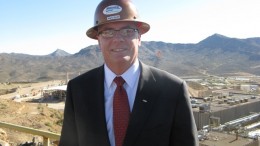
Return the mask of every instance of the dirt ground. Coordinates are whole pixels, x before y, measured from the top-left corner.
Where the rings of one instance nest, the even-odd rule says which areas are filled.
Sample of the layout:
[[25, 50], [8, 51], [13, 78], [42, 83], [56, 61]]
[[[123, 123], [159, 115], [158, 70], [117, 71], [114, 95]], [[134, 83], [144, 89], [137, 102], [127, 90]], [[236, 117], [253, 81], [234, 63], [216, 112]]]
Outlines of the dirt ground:
[[[60, 134], [63, 117], [63, 111], [61, 110], [57, 110], [47, 107], [46, 104], [38, 103], [17, 102], [10, 100], [1, 100], [0, 103], [0, 118], [2, 122], [5, 122], [19, 125], [36, 129], [39, 129], [56, 133]], [[12, 130], [2, 128], [7, 134], [7, 141], [10, 143], [23, 143], [27, 141], [32, 141], [33, 136], [25, 133], [16, 132]], [[40, 141], [41, 137], [39, 137]]]
[[[45, 103], [35, 102], [38, 100], [34, 100], [34, 102], [27, 101], [23, 101], [17, 100], [19, 101], [12, 100], [13, 96], [18, 93], [14, 93], [6, 95], [0, 95], [0, 121], [18, 125], [51, 132], [55, 133], [60, 134], [63, 117], [63, 108], [54, 109], [56, 104], [60, 106], [64, 105], [64, 101], [44, 102]], [[4, 135], [0, 135], [0, 139], [6, 141], [10, 144], [15, 146], [21, 143], [30, 142], [32, 141], [33, 137], [35, 137], [37, 141], [42, 142], [42, 138], [39, 136], [31, 135], [0, 127], [0, 131], [4, 131]], [[52, 82], [46, 82], [44, 83], [38, 84], [22, 85], [25, 87], [20, 87], [19, 92], [22, 94], [32, 94], [28, 91], [33, 91], [33, 90], [37, 91], [52, 84], [56, 84]], [[53, 107], [51, 108], [49, 107], [49, 103]], [[4, 85], [6, 88], [8, 86]], [[14, 86], [13, 84], [9, 86]], [[0, 86], [0, 88], [4, 88]]]

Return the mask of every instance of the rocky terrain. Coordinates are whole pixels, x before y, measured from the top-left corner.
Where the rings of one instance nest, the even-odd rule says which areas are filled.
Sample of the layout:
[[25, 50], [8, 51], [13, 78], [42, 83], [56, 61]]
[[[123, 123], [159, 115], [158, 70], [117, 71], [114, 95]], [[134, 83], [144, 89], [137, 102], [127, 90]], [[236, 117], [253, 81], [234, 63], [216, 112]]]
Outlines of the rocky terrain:
[[[179, 76], [203, 76], [208, 74], [226, 76], [241, 73], [260, 75], [260, 38], [249, 38], [245, 39], [231, 38], [218, 34], [214, 34], [195, 44], [177, 44], [151, 41], [149, 42], [142, 42], [142, 46], [139, 50], [139, 57], [141, 61], [148, 64], [168, 71]], [[50, 54], [41, 56], [11, 53], [10, 54], [2, 53], [0, 55], [0, 82], [22, 82], [42, 81], [58, 79], [66, 80], [67, 75], [70, 79], [91, 69], [102, 64], [103, 60], [101, 52], [97, 45], [94, 45], [81, 49], [78, 53], [70, 54], [60, 49]]]
[[[59, 134], [61, 130], [61, 127], [63, 119], [63, 109], [49, 108], [50, 104], [63, 104], [64, 106], [64, 101], [56, 100], [47, 100], [39, 102], [38, 98], [39, 96], [33, 96], [29, 95], [28, 97], [22, 97], [19, 99], [12, 99], [17, 92], [13, 93], [0, 95], [0, 121], [17, 125], [51, 132]], [[18, 144], [24, 143], [28, 141], [32, 141], [32, 138], [35, 137], [37, 141], [42, 141], [42, 137], [24, 133], [8, 129], [2, 128], [0, 126], [0, 139], [9, 143], [16, 146]], [[52, 80], [51, 82], [33, 83], [27, 83], [29, 84], [24, 83], [20, 84], [18, 83], [6, 85], [0, 84], [0, 88], [6, 90], [15, 88], [19, 87], [19, 93], [30, 93], [27, 91], [32, 91], [31, 89], [39, 90], [41, 88], [49, 86], [54, 83]]]
[[[61, 111], [49, 108], [44, 104], [35, 103], [17, 102], [10, 100], [1, 100], [0, 107], [0, 118], [2, 122], [5, 122], [18, 125], [32, 128], [39, 129], [56, 133], [60, 133], [63, 117], [63, 111]], [[1, 129], [7, 133], [2, 136], [2, 140], [9, 142], [11, 144], [16, 144], [23, 143], [28, 141], [32, 141], [32, 138], [35, 137], [35, 136], [29, 134], [23, 133], [8, 129], [0, 128]], [[41, 137], [36, 136], [41, 142]]]

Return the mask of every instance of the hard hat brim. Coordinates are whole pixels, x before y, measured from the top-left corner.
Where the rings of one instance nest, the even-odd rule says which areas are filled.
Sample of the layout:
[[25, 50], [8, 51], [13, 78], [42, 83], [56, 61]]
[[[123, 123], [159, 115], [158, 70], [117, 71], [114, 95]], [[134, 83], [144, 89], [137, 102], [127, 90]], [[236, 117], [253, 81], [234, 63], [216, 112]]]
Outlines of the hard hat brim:
[[133, 22], [137, 23], [137, 27], [139, 31], [139, 32], [141, 35], [149, 31], [150, 29], [150, 25], [147, 23], [140, 21], [134, 20], [136, 21], [130, 20], [117, 20], [115, 21], [105, 22], [92, 27], [87, 30], [86, 35], [90, 38], [98, 40], [97, 39], [98, 31], [98, 27], [105, 24], [119, 22]]

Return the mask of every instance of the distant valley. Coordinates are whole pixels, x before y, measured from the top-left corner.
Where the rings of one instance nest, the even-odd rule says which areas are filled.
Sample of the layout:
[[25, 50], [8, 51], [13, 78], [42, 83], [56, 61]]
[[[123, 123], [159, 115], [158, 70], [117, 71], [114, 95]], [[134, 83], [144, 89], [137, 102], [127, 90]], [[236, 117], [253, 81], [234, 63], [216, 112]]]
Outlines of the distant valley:
[[[260, 37], [243, 39], [231, 38], [219, 34], [215, 34], [195, 44], [177, 44], [152, 41], [146, 42], [142, 42], [142, 45], [139, 49], [139, 57], [142, 62], [165, 70], [182, 77], [187, 76], [196, 76], [213, 75], [228, 76], [238, 74], [247, 74], [260, 75]], [[71, 54], [59, 49], [49, 55], [39, 56], [34, 55], [10, 53], [11, 54], [4, 53], [0, 53], [0, 82], [30, 82], [52, 80], [61, 79], [66, 80], [67, 74], [70, 79], [104, 63], [103, 62], [103, 58], [97, 44], [82, 49], [77, 53]]]

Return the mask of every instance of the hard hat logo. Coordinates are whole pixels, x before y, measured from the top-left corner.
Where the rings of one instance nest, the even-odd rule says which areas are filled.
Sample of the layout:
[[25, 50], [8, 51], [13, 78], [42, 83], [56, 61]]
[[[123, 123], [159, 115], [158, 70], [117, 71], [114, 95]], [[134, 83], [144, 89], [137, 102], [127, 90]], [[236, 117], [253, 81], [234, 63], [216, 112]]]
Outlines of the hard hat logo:
[[113, 20], [120, 19], [120, 15], [113, 15], [115, 16], [111, 16], [107, 17], [107, 20]]
[[116, 14], [122, 11], [122, 7], [118, 5], [111, 5], [107, 7], [103, 10], [103, 14], [108, 15]]

